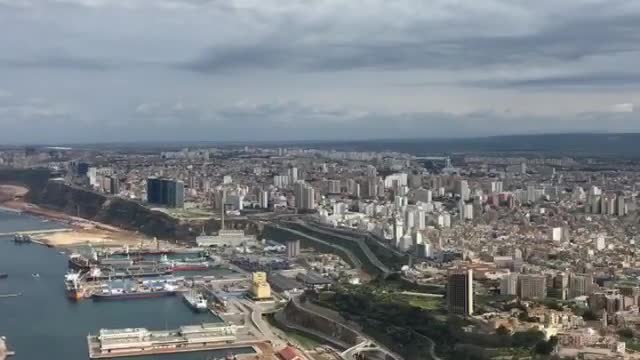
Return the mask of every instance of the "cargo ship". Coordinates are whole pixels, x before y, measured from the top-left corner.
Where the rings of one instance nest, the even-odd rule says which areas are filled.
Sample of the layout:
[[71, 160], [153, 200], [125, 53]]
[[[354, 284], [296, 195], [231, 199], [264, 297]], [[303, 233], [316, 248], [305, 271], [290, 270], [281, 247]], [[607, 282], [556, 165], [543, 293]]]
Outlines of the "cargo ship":
[[181, 271], [205, 271], [210, 268], [210, 264], [207, 262], [179, 262], [178, 261], [169, 263], [170, 268], [174, 271], [180, 272]]
[[170, 260], [165, 256], [161, 256], [160, 262], [167, 265], [174, 271], [205, 271], [219, 264], [219, 262], [215, 262], [209, 261], [205, 258], [202, 257], [198, 258], [184, 258], [181, 260]]
[[93, 263], [87, 258], [79, 254], [74, 253], [69, 256], [68, 263], [69, 268], [77, 270], [89, 270], [93, 265]]
[[192, 290], [193, 291], [186, 292], [182, 294], [183, 298], [192, 310], [198, 312], [205, 312], [208, 310], [207, 301], [202, 294], [196, 291]]
[[79, 300], [84, 298], [84, 293], [82, 289], [81, 282], [81, 273], [75, 273], [71, 272], [66, 274], [64, 282], [65, 286], [65, 292], [68, 298], [74, 300]]
[[143, 299], [163, 297], [168, 296], [172, 296], [176, 294], [176, 288], [170, 285], [166, 285], [162, 288], [158, 289], [154, 288], [142, 289], [128, 289], [124, 288], [112, 289], [104, 289], [100, 292], [93, 294], [92, 298], [97, 301], [118, 300], [126, 300]]
[[169, 275], [173, 273], [173, 271], [170, 267], [164, 266], [155, 266], [143, 267], [138, 266], [122, 269], [106, 269], [92, 268], [87, 276], [87, 280], [94, 281], [98, 280], [123, 279], [153, 277], [157, 277], [165, 275]]

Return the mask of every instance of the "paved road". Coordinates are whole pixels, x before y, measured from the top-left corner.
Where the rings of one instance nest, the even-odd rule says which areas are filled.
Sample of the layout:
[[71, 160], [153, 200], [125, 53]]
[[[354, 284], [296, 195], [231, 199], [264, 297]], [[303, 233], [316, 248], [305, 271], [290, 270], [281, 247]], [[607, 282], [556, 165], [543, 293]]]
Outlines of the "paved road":
[[315, 226], [309, 224], [300, 220], [295, 222], [296, 224], [312, 231], [331, 236], [337, 237], [346, 241], [354, 242], [358, 245], [365, 255], [374, 266], [381, 272], [386, 276], [393, 272], [383, 263], [378, 259], [365, 242], [362, 238], [352, 236], [341, 233], [335, 231], [331, 231]]
[[357, 270], [362, 270], [362, 263], [359, 258], [354, 255], [351, 251], [339, 245], [334, 244], [318, 238], [293, 229], [287, 227], [279, 224], [270, 224], [278, 229], [286, 231], [309, 240], [315, 242], [322, 244], [343, 252], [348, 256], [350, 261], [354, 266]]

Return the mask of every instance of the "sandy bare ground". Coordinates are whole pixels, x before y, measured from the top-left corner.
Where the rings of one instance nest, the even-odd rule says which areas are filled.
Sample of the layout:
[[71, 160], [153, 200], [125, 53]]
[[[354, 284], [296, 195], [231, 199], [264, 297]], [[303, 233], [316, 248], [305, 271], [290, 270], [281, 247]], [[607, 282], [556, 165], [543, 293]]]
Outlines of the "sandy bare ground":
[[[76, 245], [87, 244], [109, 246], [121, 246], [125, 245], [134, 246], [140, 246], [141, 240], [126, 234], [101, 230], [93, 230], [75, 229], [71, 231], [35, 235], [33, 238], [44, 243], [57, 247], [64, 247]], [[149, 239], [142, 238], [145, 244], [149, 245], [150, 241]]]
[[71, 231], [53, 233], [41, 234], [34, 236], [34, 239], [47, 244], [58, 247], [64, 247], [90, 243], [95, 245], [114, 246], [138, 246], [142, 243], [146, 246], [155, 246], [155, 241], [141, 234], [134, 232], [125, 230], [109, 225], [77, 217], [71, 216], [62, 212], [40, 207], [24, 201], [23, 197], [28, 193], [28, 189], [23, 187], [14, 185], [0, 184], [0, 205], [4, 207], [13, 209], [63, 223], [72, 229]]
[[24, 197], [28, 193], [28, 189], [24, 187], [14, 185], [0, 184], [0, 202], [10, 201]]
[[[24, 201], [22, 197], [28, 193], [28, 189], [20, 186], [0, 184], [0, 205], [4, 207], [22, 211], [27, 213], [63, 223], [72, 229], [71, 231], [34, 235], [35, 240], [57, 247], [65, 247], [84, 244], [88, 244], [108, 246], [124, 246], [137, 247], [141, 246], [152, 248], [157, 246], [155, 240], [136, 232], [122, 229], [106, 224], [69, 215], [59, 211], [41, 207]], [[165, 241], [160, 241], [160, 247], [165, 249], [177, 247]]]

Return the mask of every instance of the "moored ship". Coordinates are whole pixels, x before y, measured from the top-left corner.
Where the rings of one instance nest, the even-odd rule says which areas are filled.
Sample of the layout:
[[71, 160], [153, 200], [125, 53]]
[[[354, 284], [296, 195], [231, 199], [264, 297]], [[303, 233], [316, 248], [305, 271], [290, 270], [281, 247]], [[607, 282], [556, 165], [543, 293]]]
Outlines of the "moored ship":
[[81, 273], [75, 273], [71, 272], [66, 274], [64, 282], [65, 286], [65, 292], [68, 298], [75, 300], [79, 300], [84, 297], [84, 293], [82, 289], [81, 282]]
[[113, 300], [127, 300], [140, 299], [155, 298], [175, 295], [175, 291], [167, 290], [150, 290], [148, 291], [121, 291], [123, 292], [117, 291], [102, 292], [91, 295], [93, 299], [98, 301]]
[[173, 271], [170, 267], [162, 265], [158, 266], [156, 265], [151, 265], [147, 266], [134, 266], [121, 269], [107, 268], [108, 269], [92, 268], [91, 270], [87, 275], [87, 280], [94, 281], [98, 280], [123, 279], [153, 277], [157, 277], [165, 275], [169, 275], [173, 273]]
[[183, 298], [192, 310], [198, 312], [204, 312], [208, 310], [207, 301], [204, 296], [200, 293], [196, 291], [192, 290], [193, 291], [186, 292], [182, 294]]
[[178, 261], [169, 263], [170, 268], [174, 271], [205, 271], [210, 268], [210, 264], [207, 262], [176, 262]]
[[23, 243], [29, 243], [33, 240], [32, 239], [30, 235], [24, 235], [19, 233], [15, 233], [17, 234], [14, 234], [14, 242], [22, 244]]
[[69, 255], [68, 262], [69, 268], [77, 270], [88, 270], [92, 267], [92, 262], [87, 258], [79, 254], [74, 253], [74, 254]]

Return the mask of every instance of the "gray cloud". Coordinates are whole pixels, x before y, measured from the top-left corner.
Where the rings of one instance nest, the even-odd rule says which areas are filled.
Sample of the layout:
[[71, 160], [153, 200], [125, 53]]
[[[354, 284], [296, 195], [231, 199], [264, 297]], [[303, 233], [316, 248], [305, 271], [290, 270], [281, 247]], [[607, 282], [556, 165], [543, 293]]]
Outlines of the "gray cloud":
[[640, 73], [630, 73], [593, 73], [569, 75], [552, 76], [548, 76], [541, 78], [528, 78], [513, 80], [485, 80], [466, 83], [474, 86], [485, 87], [508, 88], [523, 88], [544, 89], [561, 87], [568, 88], [640, 88]]
[[[413, 23], [399, 30], [390, 30], [386, 37], [378, 38], [364, 34], [354, 39], [334, 39], [326, 25], [316, 31], [296, 22], [285, 22], [274, 28], [269, 36], [256, 42], [229, 46], [215, 46], [193, 61], [183, 64], [188, 68], [204, 72], [214, 72], [236, 68], [282, 68], [300, 71], [344, 71], [364, 68], [375, 69], [435, 69], [456, 70], [483, 67], [506, 66], [551, 65], [577, 62], [586, 58], [603, 55], [631, 57], [640, 60], [636, 52], [640, 51], [640, 13], [605, 15], [585, 11], [559, 20], [534, 31], [520, 34], [512, 34], [507, 26], [498, 34], [458, 35], [453, 29], [449, 35], [433, 36], [434, 25], [427, 21]], [[587, 7], [587, 11], [601, 11], [600, 9]], [[313, 37], [314, 41], [305, 41], [304, 36]], [[353, 30], [356, 34], [359, 30], [355, 25]]]
[[[258, 0], [0, 0], [0, 23], [8, 36], [0, 37], [0, 87], [14, 99], [0, 110], [0, 120], [11, 127], [0, 135], [0, 141], [40, 136], [54, 139], [117, 140], [121, 138], [240, 139], [468, 136], [543, 131], [638, 130], [632, 104], [639, 104], [640, 58], [640, 4], [622, 0], [537, 0], [479, 0], [475, 1], [373, 0], [340, 1]], [[29, 104], [16, 99], [49, 98], [48, 106]]]
[[28, 59], [16, 59], [0, 58], [0, 66], [12, 68], [35, 69], [55, 69], [82, 70], [102, 71], [107, 70], [113, 67], [113, 65], [106, 61], [98, 59], [92, 59], [72, 57], [59, 57], [53, 56], [51, 57], [44, 57]]

